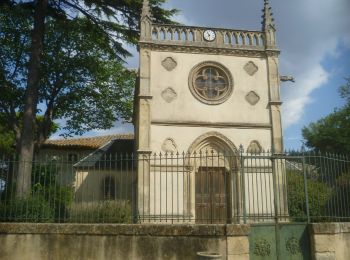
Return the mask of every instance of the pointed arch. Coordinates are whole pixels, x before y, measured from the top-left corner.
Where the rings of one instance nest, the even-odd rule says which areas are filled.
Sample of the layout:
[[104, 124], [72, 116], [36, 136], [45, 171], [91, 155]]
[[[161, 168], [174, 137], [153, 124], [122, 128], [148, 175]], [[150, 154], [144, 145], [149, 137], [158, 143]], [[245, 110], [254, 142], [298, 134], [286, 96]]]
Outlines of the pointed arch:
[[227, 168], [227, 170], [234, 170], [239, 168], [239, 153], [236, 147], [227, 137], [220, 133], [215, 131], [211, 131], [204, 134], [195, 139], [189, 147], [186, 158], [186, 162], [188, 166], [196, 165], [196, 167], [200, 166], [206, 159], [212, 159], [209, 157], [215, 158], [218, 165], [216, 166], [223, 166]]
[[195, 139], [189, 147], [188, 151], [186, 152], [189, 154], [193, 154], [194, 152], [198, 152], [204, 148], [209, 144], [216, 144], [217, 148], [221, 148], [219, 151], [223, 153], [229, 153], [233, 154], [238, 155], [238, 150], [231, 140], [222, 134], [216, 131], [212, 131], [204, 134]]

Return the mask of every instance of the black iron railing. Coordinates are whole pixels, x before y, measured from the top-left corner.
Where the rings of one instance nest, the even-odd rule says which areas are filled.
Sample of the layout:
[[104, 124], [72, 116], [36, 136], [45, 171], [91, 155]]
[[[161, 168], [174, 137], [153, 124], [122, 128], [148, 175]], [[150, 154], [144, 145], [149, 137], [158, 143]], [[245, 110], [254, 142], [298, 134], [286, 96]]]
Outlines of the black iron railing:
[[37, 156], [34, 162], [28, 162], [32, 167], [30, 189], [18, 195], [18, 159], [4, 156], [0, 158], [0, 222], [125, 223], [151, 222], [156, 223], [194, 223], [198, 224], [284, 222], [350, 221], [350, 160], [348, 156], [305, 152], [295, 152], [276, 155], [270, 152], [248, 153], [241, 151], [234, 153], [207, 151], [191, 153], [164, 153], [136, 155], [95, 153], [88, 155], [80, 155], [72, 152]]

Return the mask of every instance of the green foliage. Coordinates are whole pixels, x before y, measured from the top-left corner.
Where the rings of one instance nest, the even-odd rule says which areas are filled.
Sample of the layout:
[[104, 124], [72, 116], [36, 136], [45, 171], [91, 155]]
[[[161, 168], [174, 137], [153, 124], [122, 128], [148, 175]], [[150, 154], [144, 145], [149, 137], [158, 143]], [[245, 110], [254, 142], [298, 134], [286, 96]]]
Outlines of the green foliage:
[[70, 217], [67, 221], [71, 222], [84, 223], [132, 223], [132, 214], [130, 202], [126, 201], [110, 201], [106, 201], [96, 202], [77, 204], [72, 205], [70, 212]]
[[[304, 178], [302, 173], [297, 171], [287, 171], [288, 210], [291, 218], [295, 221], [305, 221], [307, 217], [306, 208], [306, 197], [304, 183]], [[316, 219], [321, 216], [325, 216], [326, 206], [332, 194], [332, 190], [325, 184], [315, 180], [307, 179], [308, 198], [309, 204], [309, 211], [311, 217]]]
[[[66, 117], [66, 123], [63, 127], [66, 135], [80, 134], [93, 129], [109, 129], [119, 117], [128, 121], [132, 116], [133, 91], [136, 79], [136, 72], [124, 69], [117, 50], [110, 42], [109, 36], [88, 19], [78, 17], [74, 19], [48, 19], [46, 25], [46, 32], [44, 40], [44, 47], [41, 65], [38, 100], [43, 104], [42, 109], [37, 111], [36, 130], [36, 142], [43, 142], [58, 127], [52, 121]], [[0, 78], [0, 86], [2, 94], [0, 98], [0, 113], [6, 123], [6, 134], [2, 139], [5, 144], [12, 143], [15, 135], [20, 135], [25, 92], [28, 72], [26, 67], [29, 59], [30, 36], [32, 19], [30, 13], [18, 7], [3, 7], [0, 11], [0, 43], [2, 47], [0, 51]]]
[[56, 164], [43, 164], [33, 167], [32, 180], [32, 192], [35, 197], [41, 197], [45, 199], [53, 210], [55, 220], [59, 220], [64, 219], [68, 216], [68, 209], [73, 200], [74, 191], [72, 186], [64, 186], [60, 185], [58, 178], [57, 172], [58, 168]]
[[[59, 1], [49, 1], [49, 10], [46, 14], [45, 34], [43, 38], [44, 46], [43, 54], [41, 58], [38, 102], [42, 104], [41, 109], [37, 110], [37, 115], [43, 115], [44, 120], [36, 121], [37, 141], [41, 142], [48, 138], [48, 132], [54, 120], [65, 118], [67, 124], [63, 127], [66, 135], [80, 134], [93, 129], [107, 129], [113, 126], [117, 119], [131, 120], [133, 104], [133, 91], [136, 79], [136, 72], [127, 70], [123, 66], [123, 58], [129, 55], [121, 41], [131, 44], [136, 44], [139, 36], [139, 22], [142, 5], [142, 0], [132, 1], [127, 0], [107, 2], [95, 1], [72, 1], [68, 0], [63, 3]], [[28, 73], [28, 63], [30, 55], [31, 37], [34, 22], [33, 13], [36, 1], [6, 1], [0, 4], [0, 88], [1, 92], [0, 101], [0, 114], [4, 115], [7, 122], [9, 122], [5, 136], [0, 136], [0, 149], [13, 141], [14, 135], [8, 132], [14, 131], [19, 136], [22, 117], [17, 118], [16, 113], [22, 114], [25, 102], [24, 94], [27, 87]], [[167, 10], [160, 7], [166, 0], [152, 0], [150, 4], [156, 22], [172, 23], [169, 18], [177, 10]]]
[[331, 199], [331, 201], [335, 206], [335, 213], [336, 217], [343, 218], [345, 217], [348, 220], [342, 219], [344, 221], [348, 221], [350, 220], [349, 211], [350, 213], [350, 208], [349, 204], [350, 200], [350, 172], [346, 172], [342, 174], [336, 179], [335, 188], [335, 190]]
[[13, 222], [17, 221], [22, 222], [61, 222], [68, 218], [69, 208], [73, 201], [74, 192], [72, 186], [64, 186], [59, 183], [57, 172], [58, 166], [54, 164], [37, 164], [32, 169], [32, 187], [29, 195], [24, 198], [17, 198], [13, 193], [15, 189], [10, 186], [4, 191], [1, 197], [0, 218], [4, 221], [9, 221]]
[[302, 133], [303, 137], [306, 141], [306, 145], [311, 148], [317, 150], [330, 152], [334, 152], [340, 154], [350, 154], [350, 85], [350, 78], [346, 78], [347, 82], [346, 85], [340, 87], [340, 94], [346, 101], [345, 106], [336, 110], [332, 113], [316, 122], [310, 124], [302, 129]]
[[339, 89], [340, 96], [345, 99], [347, 104], [350, 105], [350, 77], [344, 79], [346, 79], [346, 81], [345, 85], [341, 86]]
[[[59, 21], [71, 20], [80, 17], [88, 19], [91, 23], [90, 27], [86, 29], [86, 33], [90, 29], [97, 30], [106, 35], [109, 43], [118, 53], [118, 57], [124, 57], [129, 54], [125, 47], [121, 43], [121, 41], [131, 44], [137, 44], [139, 33], [139, 24], [143, 0], [124, 0], [112, 1], [90, 0], [84, 0], [80, 1], [68, 0], [63, 1], [57, 0], [48, 1], [48, 11], [44, 14], [47, 18]], [[168, 10], [161, 7], [167, 0], [150, 0], [150, 6], [154, 22], [159, 23], [173, 23], [170, 18], [179, 11], [175, 9]], [[23, 1], [19, 0], [8, 0], [0, 3], [1, 8], [9, 7], [27, 11], [29, 15], [33, 15], [36, 5], [36, 1], [32, 0]]]
[[0, 208], [0, 220], [4, 222], [36, 222], [34, 223], [43, 222], [53, 222], [54, 218], [54, 212], [53, 208], [49, 205], [48, 201], [41, 196], [29, 196], [26, 198], [20, 199], [16, 199], [5, 201], [1, 201]]
[[12, 131], [5, 127], [1, 123], [1, 118], [0, 120], [0, 147], [1, 155], [10, 155], [14, 153], [15, 149], [15, 137], [13, 131]]

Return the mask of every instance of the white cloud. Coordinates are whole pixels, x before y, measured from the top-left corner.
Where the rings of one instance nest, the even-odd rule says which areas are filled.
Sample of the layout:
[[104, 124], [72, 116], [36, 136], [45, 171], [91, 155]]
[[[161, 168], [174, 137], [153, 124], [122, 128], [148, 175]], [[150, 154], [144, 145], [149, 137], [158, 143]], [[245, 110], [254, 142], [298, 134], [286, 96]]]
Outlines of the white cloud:
[[312, 68], [299, 75], [300, 80], [298, 80], [296, 84], [289, 86], [290, 90], [288, 91], [288, 95], [283, 106], [283, 124], [285, 128], [289, 127], [300, 120], [304, 114], [303, 112], [306, 105], [312, 102], [311, 94], [313, 90], [314, 90], [326, 83], [329, 77], [329, 73], [324, 70], [319, 64], [314, 64], [316, 65]]
[[134, 129], [132, 124], [128, 123], [123, 124], [119, 122], [117, 122], [112, 128], [104, 130], [95, 130], [91, 131], [84, 135], [85, 136], [99, 136], [104, 135], [121, 134], [126, 134], [133, 133]]
[[[298, 0], [291, 2], [286, 6], [279, 6], [282, 12], [277, 15], [278, 24], [280, 25], [278, 33], [282, 50], [281, 61], [281, 72], [287, 74], [291, 74], [297, 79], [294, 85], [288, 84], [282, 87], [282, 97], [284, 102], [283, 111], [284, 127], [287, 128], [303, 119], [305, 107], [312, 102], [314, 97], [312, 95], [314, 90], [321, 87], [327, 83], [332, 73], [331, 71], [326, 71], [322, 64], [326, 57], [331, 57], [336, 58], [340, 56], [339, 45], [341, 42], [346, 47], [350, 47], [350, 32], [348, 29], [350, 25], [350, 19], [347, 13], [350, 10], [345, 7], [350, 7], [346, 0], [326, 0], [321, 2], [317, 0]], [[336, 68], [331, 68], [332, 71], [340, 71]]]

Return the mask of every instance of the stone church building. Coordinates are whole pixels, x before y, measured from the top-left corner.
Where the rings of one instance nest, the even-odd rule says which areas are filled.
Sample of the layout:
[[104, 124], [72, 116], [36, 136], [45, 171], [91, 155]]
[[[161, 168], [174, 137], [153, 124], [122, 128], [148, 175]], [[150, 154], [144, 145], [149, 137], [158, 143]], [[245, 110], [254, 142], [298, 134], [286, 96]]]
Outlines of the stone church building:
[[[176, 25], [154, 24], [147, 0], [143, 4], [139, 48], [140, 61], [139, 78], [135, 97], [135, 133], [136, 151], [140, 159], [138, 163], [138, 210], [142, 216], [149, 216], [161, 221], [162, 215], [170, 212], [175, 216], [189, 216], [197, 219], [208, 218], [205, 212], [212, 212], [219, 220], [241, 215], [243, 200], [250, 204], [249, 198], [242, 199], [242, 185], [239, 173], [239, 146], [242, 145], [248, 152], [256, 154], [266, 150], [271, 150], [275, 153], [282, 153], [283, 147], [281, 122], [280, 77], [278, 65], [279, 51], [276, 44], [276, 30], [269, 2], [265, 0], [263, 12], [262, 30], [256, 31]], [[258, 176], [251, 174], [251, 186], [265, 196], [272, 197], [271, 188], [262, 185], [257, 181], [252, 180]], [[265, 214], [271, 213], [272, 205], [265, 205], [264, 211], [258, 204], [251, 208], [251, 214], [258, 210]], [[184, 151], [184, 156], [180, 159], [181, 169], [179, 169], [179, 158], [175, 164], [170, 156]], [[155, 152], [169, 157], [161, 162], [162, 158], [152, 159]], [[268, 170], [264, 173], [271, 182], [271, 165], [266, 163]], [[215, 192], [207, 192], [205, 188], [217, 185]]]

